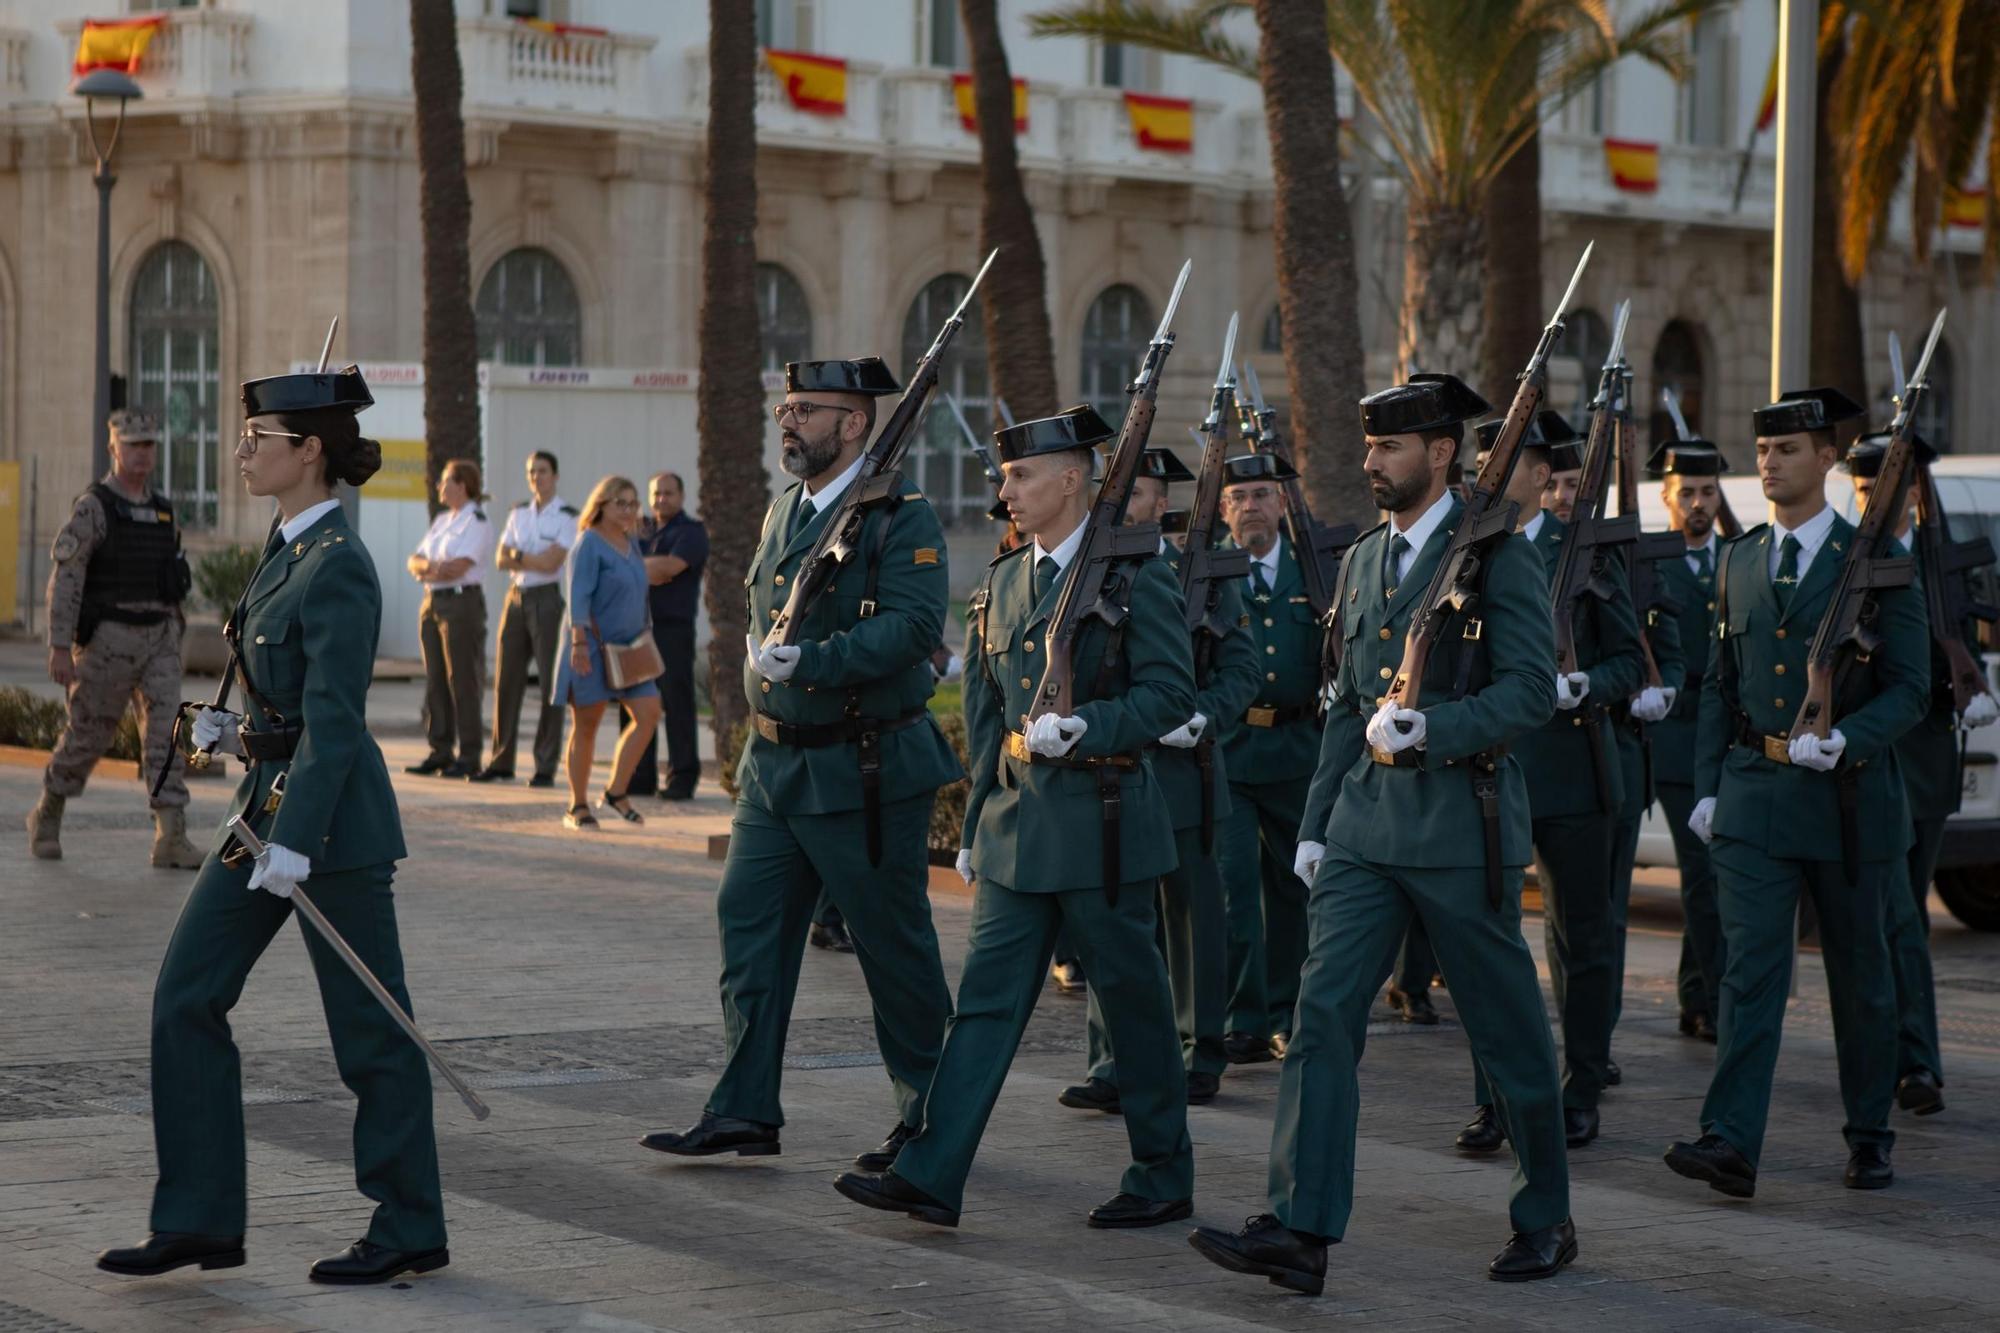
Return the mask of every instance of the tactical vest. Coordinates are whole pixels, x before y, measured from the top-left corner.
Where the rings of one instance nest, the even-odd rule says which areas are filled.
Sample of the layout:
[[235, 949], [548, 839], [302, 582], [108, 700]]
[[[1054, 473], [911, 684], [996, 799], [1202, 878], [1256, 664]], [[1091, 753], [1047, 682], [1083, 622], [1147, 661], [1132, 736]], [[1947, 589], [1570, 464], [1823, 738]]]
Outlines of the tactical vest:
[[107, 531], [87, 564], [84, 598], [86, 608], [97, 611], [122, 605], [151, 602], [179, 604], [191, 586], [191, 575], [182, 551], [171, 504], [155, 492], [142, 502], [131, 501], [101, 481], [89, 488], [106, 512]]

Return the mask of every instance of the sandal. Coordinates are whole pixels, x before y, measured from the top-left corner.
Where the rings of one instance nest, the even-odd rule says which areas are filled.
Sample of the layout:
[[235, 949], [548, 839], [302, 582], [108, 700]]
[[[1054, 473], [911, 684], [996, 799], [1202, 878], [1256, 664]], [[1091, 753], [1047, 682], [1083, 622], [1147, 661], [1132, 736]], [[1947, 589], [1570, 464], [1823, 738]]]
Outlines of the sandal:
[[563, 816], [564, 827], [571, 830], [595, 830], [599, 828], [598, 822], [591, 813], [587, 805], [570, 806]]
[[627, 822], [638, 826], [645, 822], [641, 814], [631, 807], [627, 793], [615, 794], [607, 790], [602, 795], [601, 804]]

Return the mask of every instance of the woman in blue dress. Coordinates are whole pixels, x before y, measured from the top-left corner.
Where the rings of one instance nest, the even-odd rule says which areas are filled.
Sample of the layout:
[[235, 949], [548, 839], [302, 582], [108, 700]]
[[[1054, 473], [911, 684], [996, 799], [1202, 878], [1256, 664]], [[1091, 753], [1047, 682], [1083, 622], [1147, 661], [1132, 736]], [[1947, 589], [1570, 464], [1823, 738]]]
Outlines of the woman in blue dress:
[[653, 679], [621, 689], [612, 686], [605, 670], [603, 644], [627, 644], [648, 630], [648, 588], [646, 568], [635, 538], [640, 509], [638, 490], [630, 479], [614, 475], [602, 479], [592, 491], [579, 519], [579, 538], [567, 557], [565, 629], [570, 648], [558, 672], [554, 698], [569, 705], [571, 726], [567, 752], [567, 772], [571, 801], [563, 822], [570, 829], [595, 829], [598, 823], [590, 812], [588, 785], [594, 760], [598, 728], [608, 702], [621, 701], [630, 718], [617, 739], [610, 781], [602, 794], [603, 806], [630, 823], [644, 823], [625, 793], [646, 742], [659, 724], [661, 709], [657, 684]]

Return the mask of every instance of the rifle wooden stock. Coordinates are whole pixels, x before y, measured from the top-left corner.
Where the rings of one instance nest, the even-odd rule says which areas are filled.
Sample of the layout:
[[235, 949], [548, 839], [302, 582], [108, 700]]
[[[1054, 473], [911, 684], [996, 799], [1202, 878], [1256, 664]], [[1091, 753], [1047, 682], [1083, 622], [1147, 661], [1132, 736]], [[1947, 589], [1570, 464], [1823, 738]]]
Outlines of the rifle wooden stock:
[[1934, 478], [1928, 465], [1919, 460], [1915, 465], [1918, 486], [1917, 517], [1914, 539], [1924, 573], [1923, 584], [1932, 639], [1947, 663], [1955, 711], [1962, 713], [1971, 699], [1988, 691], [1985, 669], [1960, 637], [1961, 628], [1969, 618], [1991, 622], [2000, 618], [2000, 610], [1977, 602], [1972, 596], [1966, 576], [1969, 571], [1994, 563], [1995, 555], [1991, 542], [1983, 535], [1967, 541], [1952, 540]]

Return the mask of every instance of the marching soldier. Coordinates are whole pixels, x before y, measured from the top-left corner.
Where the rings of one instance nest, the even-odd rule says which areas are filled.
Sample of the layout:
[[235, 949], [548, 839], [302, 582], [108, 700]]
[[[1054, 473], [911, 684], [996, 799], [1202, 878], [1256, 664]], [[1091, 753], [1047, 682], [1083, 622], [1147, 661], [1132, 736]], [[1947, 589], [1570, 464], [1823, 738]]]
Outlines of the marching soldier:
[[[886, 1173], [843, 1173], [834, 1186], [852, 1201], [941, 1226], [957, 1226], [965, 1178], [1038, 995], [1059, 930], [1066, 929], [1083, 957], [1117, 1061], [1118, 1092], [1133, 1157], [1117, 1194], [1087, 1215], [1095, 1228], [1148, 1227], [1190, 1216], [1194, 1160], [1186, 1122], [1187, 1084], [1165, 965], [1155, 940], [1157, 880], [1176, 868], [1174, 820], [1145, 747], [1192, 722], [1196, 701], [1184, 608], [1168, 562], [1143, 557], [1118, 568], [1129, 614], [1115, 631], [1095, 616], [1085, 620], [1073, 644], [1075, 715], [1044, 714], [1019, 731], [1033, 703], [1066, 570], [1084, 543], [1093, 446], [1115, 434], [1093, 409], [1077, 406], [1056, 417], [1020, 423], [995, 433], [1006, 479], [1001, 491], [1028, 543], [997, 558], [971, 605], [965, 699], [973, 771], [958, 869], [975, 890], [969, 954], [920, 1131]], [[1103, 878], [1115, 864], [1121, 883]]]
[[1229, 720], [1223, 734], [1223, 758], [1230, 777], [1230, 814], [1221, 823], [1216, 845], [1228, 910], [1230, 988], [1224, 1041], [1231, 1064], [1258, 1063], [1282, 1054], [1290, 1031], [1307, 937], [1304, 888], [1288, 869], [1321, 741], [1318, 708], [1323, 633], [1306, 592], [1296, 552], [1282, 535], [1283, 481], [1296, 475], [1281, 457], [1262, 451], [1228, 459], [1222, 511], [1234, 544], [1250, 553], [1250, 574], [1243, 587], [1251, 643], [1260, 666], [1260, 687], [1248, 708]]
[[[1237, 590], [1223, 583], [1217, 605], [1217, 620], [1239, 626], [1217, 644], [1206, 684], [1198, 690], [1193, 717], [1149, 746], [1154, 773], [1172, 814], [1178, 865], [1161, 878], [1159, 893], [1161, 932], [1186, 1071], [1188, 1104], [1205, 1104], [1215, 1097], [1226, 1062], [1223, 1033], [1226, 974], [1223, 892], [1212, 849], [1214, 829], [1230, 810], [1225, 757], [1212, 742], [1206, 764], [1197, 749], [1208, 729], [1222, 730], [1217, 719], [1240, 715], [1261, 686], [1261, 673]], [[1092, 986], [1088, 1014], [1089, 1071], [1084, 1083], [1066, 1088], [1057, 1099], [1067, 1106], [1118, 1113], [1119, 1083], [1100, 997]], [[1170, 449], [1150, 448], [1127, 505], [1127, 523], [1160, 523], [1167, 511], [1170, 485], [1196, 479]], [[1183, 556], [1162, 536], [1159, 556], [1178, 574]]]
[[1807, 684], [1807, 655], [1856, 531], [1825, 502], [1825, 478], [1839, 460], [1835, 429], [1864, 410], [1834, 389], [1790, 393], [1754, 414], [1757, 463], [1773, 518], [1724, 547], [1717, 575], [1716, 645], [1697, 721], [1696, 804], [1689, 825], [1709, 846], [1725, 943], [1717, 1058], [1695, 1142], [1675, 1141], [1664, 1157], [1671, 1170], [1733, 1197], [1753, 1196], [1794, 953], [1794, 923], [1801, 893], [1810, 895], [1817, 911], [1832, 1007], [1849, 1157], [1844, 1183], [1852, 1189], [1880, 1189], [1893, 1182], [1888, 1116], [1897, 1072], [1895, 997], [1884, 927], [1887, 893], [1900, 892], [1912, 831], [1895, 742], [1924, 715], [1929, 697], [1929, 645], [1921, 594], [1915, 587], [1877, 590], [1874, 629], [1881, 642], [1847, 672], [1826, 739], [1811, 732], [1787, 738]]
[[[1372, 1000], [1413, 917], [1421, 918], [1455, 996], [1477, 998], [1459, 1009], [1477, 1060], [1490, 1078], [1518, 1163], [1511, 1212], [1515, 1234], [1488, 1270], [1497, 1281], [1550, 1277], [1576, 1255], [1555, 1055], [1532, 956], [1521, 933], [1520, 893], [1531, 841], [1527, 781], [1505, 748], [1549, 718], [1554, 704], [1552, 621], [1542, 562], [1527, 539], [1502, 536], [1486, 558], [1478, 601], [1444, 622], [1423, 681], [1424, 710], [1398, 709], [1384, 698], [1401, 660], [1406, 633], [1465, 508], [1446, 487], [1446, 470], [1463, 440], [1463, 423], [1490, 410], [1484, 400], [1453, 376], [1427, 374], [1361, 400], [1367, 474], [1374, 500], [1392, 519], [1363, 536], [1345, 559], [1336, 601], [1342, 655], [1296, 860], [1312, 878], [1310, 947], [1293, 1036], [1281, 1078], [1269, 1173], [1271, 1211], [1232, 1233], [1202, 1227], [1189, 1238], [1199, 1252], [1224, 1267], [1315, 1295], [1323, 1289], [1327, 1246], [1341, 1239], [1351, 1213], [1359, 1097], [1357, 1070]], [[1489, 839], [1501, 854], [1488, 862]]]
[[856, 1158], [863, 1169], [885, 1170], [917, 1127], [951, 1006], [928, 902], [928, 829], [936, 790], [964, 774], [926, 706], [935, 685], [928, 657], [940, 640], [949, 596], [944, 538], [933, 508], [909, 481], [867, 506], [859, 552], [804, 614], [799, 644], [760, 649], [757, 635], [779, 615], [805, 557], [859, 475], [881, 397], [902, 391], [883, 363], [871, 358], [788, 364], [786, 398], [776, 408], [785, 470], [800, 480], [770, 505], [746, 582], [751, 633], [743, 680], [755, 727], [739, 760], [737, 801], [717, 906], [723, 964], [721, 995], [728, 1039], [726, 1067], [695, 1126], [647, 1134], [642, 1146], [678, 1156], [775, 1155], [780, 1151], [780, 1084], [785, 1040], [815, 902], [823, 888], [842, 914], [872, 999], [877, 1034], [899, 1117], [881, 1148]]
[[[48, 675], [67, 691], [68, 719], [44, 772], [42, 797], [26, 819], [32, 854], [39, 859], [61, 858], [61, 823], [67, 800], [82, 793], [93, 768], [112, 743], [128, 704], [137, 703], [144, 742], [141, 781], [148, 782], [168, 761], [182, 680], [183, 601], [192, 583], [170, 502], [150, 485], [157, 463], [158, 422], [151, 412], [125, 408], [109, 416], [111, 470], [76, 499], [71, 516], [54, 540], [48, 594]], [[155, 867], [196, 868], [203, 858], [186, 837], [187, 788], [177, 766], [151, 798], [155, 831], [150, 860]]]
[[[358, 371], [276, 376], [243, 385], [246, 427], [235, 454], [250, 495], [275, 499], [281, 520], [230, 623], [246, 714], [198, 709], [192, 731], [195, 747], [242, 755], [250, 763], [229, 809], [254, 827], [268, 851], [250, 862], [226, 828], [218, 833], [175, 928], [156, 984], [152, 1022], [152, 1104], [159, 1172], [147, 1241], [100, 1255], [100, 1269], [149, 1277], [191, 1264], [209, 1270], [243, 1265], [246, 1211], [245, 1143], [239, 1061], [227, 1018], [253, 966], [292, 913], [291, 895], [300, 887], [408, 1013], [391, 886], [395, 863], [406, 854], [393, 788], [364, 716], [380, 621], [380, 594], [373, 561], [343, 517], [334, 484], [362, 485], [380, 468], [380, 446], [359, 436], [355, 414], [373, 401]], [[449, 1263], [426, 1059], [317, 930], [305, 932], [342, 1080], [358, 1099], [353, 1137], [357, 1186], [376, 1206], [366, 1235], [344, 1252], [311, 1265], [311, 1281], [340, 1284], [379, 1283]]]

